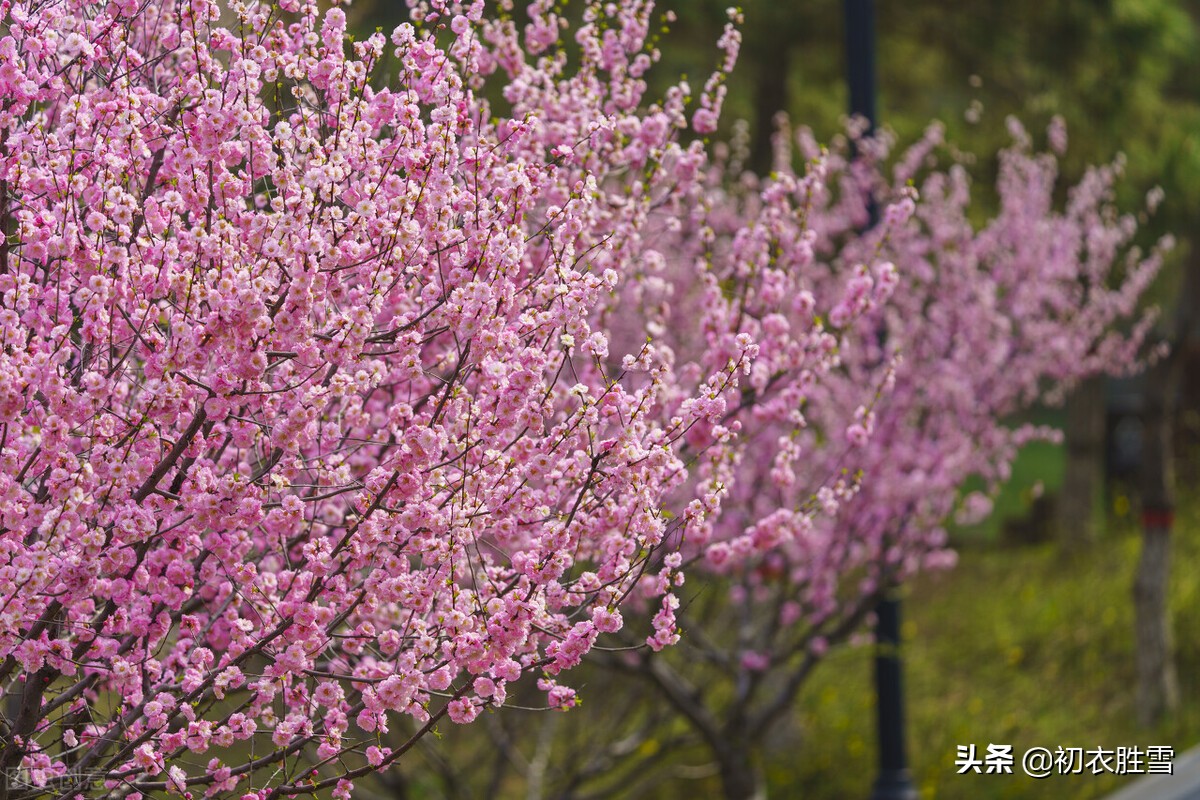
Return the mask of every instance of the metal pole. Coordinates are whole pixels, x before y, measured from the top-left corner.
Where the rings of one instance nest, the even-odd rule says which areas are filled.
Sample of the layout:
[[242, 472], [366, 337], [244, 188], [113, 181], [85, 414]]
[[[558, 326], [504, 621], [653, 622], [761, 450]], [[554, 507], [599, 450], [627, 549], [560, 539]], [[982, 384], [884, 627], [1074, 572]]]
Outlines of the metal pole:
[[[875, 673], [879, 751], [879, 773], [870, 795], [871, 800], [917, 800], [918, 796], [907, 767], [900, 648], [900, 601], [893, 590], [882, 595], [877, 605]], [[875, 130], [877, 107], [875, 44], [874, 0], [845, 0], [846, 52], [850, 115], [865, 117], [869, 134]], [[871, 227], [878, 222], [878, 208], [873, 198], [869, 204]]]
[[918, 794], [912, 782], [906, 758], [903, 696], [900, 651], [900, 600], [894, 595], [884, 595], [877, 606], [875, 673], [880, 770], [870, 796], [871, 800], [917, 800]]
[[849, 89], [849, 114], [865, 117], [869, 124], [868, 132], [873, 131], [876, 121], [876, 94], [874, 0], [845, 0], [846, 48], [847, 70]]

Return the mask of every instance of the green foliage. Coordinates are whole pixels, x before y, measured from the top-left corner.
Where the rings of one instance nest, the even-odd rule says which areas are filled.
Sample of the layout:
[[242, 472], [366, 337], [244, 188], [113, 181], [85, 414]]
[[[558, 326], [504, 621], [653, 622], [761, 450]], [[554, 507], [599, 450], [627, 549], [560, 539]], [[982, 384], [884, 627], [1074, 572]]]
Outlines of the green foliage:
[[[1013, 0], [1005, 2], [970, 2], [950, 6], [881, 4], [880, 44], [883, 81], [883, 119], [908, 138], [929, 116], [946, 120], [949, 137], [975, 152], [992, 152], [1005, 140], [1003, 117], [1014, 113], [1034, 127], [1058, 113], [1067, 120], [1072, 140], [1066, 172], [1077, 175], [1085, 164], [1107, 161], [1120, 151], [1127, 156], [1128, 207], [1136, 207], [1145, 191], [1160, 184], [1169, 198], [1151, 233], [1185, 229], [1200, 207], [1200, 55], [1196, 22], [1200, 7], [1194, 0], [1076, 0], [1054, 3]], [[980, 124], [970, 124], [962, 115], [973, 99], [983, 108]], [[926, 56], [913, 59], [912, 51], [919, 48]]]

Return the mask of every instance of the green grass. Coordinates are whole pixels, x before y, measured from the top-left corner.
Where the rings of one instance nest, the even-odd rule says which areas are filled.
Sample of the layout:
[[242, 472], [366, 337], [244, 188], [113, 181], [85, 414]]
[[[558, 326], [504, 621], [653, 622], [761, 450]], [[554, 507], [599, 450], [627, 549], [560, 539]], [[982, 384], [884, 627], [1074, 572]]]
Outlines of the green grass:
[[[1141, 540], [1128, 522], [1079, 557], [1066, 561], [1054, 544], [1028, 548], [966, 548], [955, 571], [918, 578], [905, 600], [903, 630], [910, 761], [922, 798], [1086, 798], [1102, 796], [1132, 779], [1109, 774], [1054, 777], [1039, 781], [1020, 774], [1019, 760], [1013, 775], [958, 775], [954, 764], [957, 745], [1012, 744], [1018, 759], [1027, 747], [1102, 747], [1168, 745], [1180, 752], [1200, 741], [1200, 575], [1193, 567], [1200, 556], [1200, 504], [1193, 504], [1181, 515], [1174, 544], [1171, 595], [1183, 705], [1175, 715], [1153, 730], [1139, 730], [1134, 718], [1133, 614], [1131, 588]], [[822, 798], [867, 797], [876, 767], [870, 648], [860, 646], [835, 653], [814, 674], [801, 699], [803, 739], [798, 754], [773, 753], [767, 766], [771, 784], [791, 797]]]
[[[1004, 525], [1028, 517], [1034, 498], [1040, 494], [1053, 495], [1061, 490], [1065, 465], [1065, 452], [1061, 445], [1043, 441], [1034, 441], [1022, 448], [1012, 466], [1012, 477], [1001, 488], [994, 500], [993, 512], [976, 526], [955, 526], [952, 530], [957, 543], [1000, 542]], [[1014, 424], [1024, 422], [1061, 428], [1064, 420], [1062, 409], [1038, 409], [1029, 413], [1026, 419], [1014, 420]], [[963, 488], [964, 492], [984, 490], [983, 481], [971, 480]]]

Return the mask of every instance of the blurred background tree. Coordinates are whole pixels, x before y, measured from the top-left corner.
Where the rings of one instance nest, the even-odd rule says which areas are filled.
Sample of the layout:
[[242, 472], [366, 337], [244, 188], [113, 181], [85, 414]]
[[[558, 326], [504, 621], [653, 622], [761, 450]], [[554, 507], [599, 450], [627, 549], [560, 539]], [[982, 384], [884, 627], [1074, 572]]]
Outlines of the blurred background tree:
[[[1155, 301], [1172, 307], [1186, 270], [1199, 269], [1194, 234], [1200, 207], [1200, 3], [1195, 0], [1070, 0], [1048, 3], [1031, 0], [975, 0], [961, 3], [879, 3], [878, 10], [880, 120], [905, 142], [914, 140], [932, 118], [946, 124], [947, 140], [965, 153], [995, 153], [1008, 140], [1004, 118], [1013, 114], [1037, 131], [1056, 113], [1066, 120], [1071, 139], [1066, 178], [1076, 179], [1085, 164], [1104, 163], [1123, 153], [1126, 167], [1122, 206], [1136, 209], [1150, 189], [1160, 186], [1166, 199], [1155, 218], [1143, 221], [1145, 242], [1171, 230], [1181, 237], [1174, 269], [1161, 284]], [[726, 125], [740, 118], [750, 122], [751, 162], [760, 172], [769, 168], [774, 115], [782, 110], [826, 140], [840, 132], [846, 101], [841, 2], [826, 0], [791, 4], [750, 0], [745, 2], [746, 47], [731, 86]], [[1065, 483], [1058, 497], [1058, 530], [1069, 548], [1091, 541], [1103, 517], [1102, 469], [1105, 423], [1104, 381], [1085, 382], [1067, 402]], [[1194, 336], [1184, 335], [1179, 429], [1188, 455], [1200, 437], [1200, 355]], [[722, 17], [720, 0], [686, 4], [677, 0], [682, 40], [704, 42], [716, 37]], [[700, 69], [688, 60], [686, 47], [668, 50], [665, 73]], [[990, 184], [996, 163], [987, 161], [973, 165], [980, 187]], [[1196, 299], [1184, 296], [1188, 309], [1198, 308]]]

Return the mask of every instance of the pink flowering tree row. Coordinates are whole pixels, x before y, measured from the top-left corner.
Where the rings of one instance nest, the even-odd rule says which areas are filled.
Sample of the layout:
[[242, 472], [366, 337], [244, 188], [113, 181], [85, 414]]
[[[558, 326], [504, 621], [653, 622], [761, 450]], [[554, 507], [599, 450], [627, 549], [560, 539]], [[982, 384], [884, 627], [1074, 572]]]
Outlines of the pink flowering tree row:
[[[865, 160], [850, 165], [828, 157], [822, 168], [845, 174], [844, 193], [820, 213], [809, 212], [807, 232], [818, 251], [841, 254], [833, 263], [845, 271], [879, 249], [895, 264], [900, 280], [888, 305], [866, 315], [840, 353], [843, 369], [822, 379], [811, 395], [810, 432], [796, 444], [806, 455], [803, 471], [782, 472], [764, 455], [743, 460], [719, 521], [720, 539], [702, 557], [729, 600], [717, 606], [714, 619], [683, 620], [683, 629], [702, 628], [710, 635], [687, 639], [691, 654], [670, 663], [651, 658], [641, 669], [677, 705], [715, 755], [727, 797], [744, 797], [758, 783], [752, 753], [791, 710], [796, 693], [829, 647], [861, 629], [880, 597], [922, 569], [950, 566], [955, 556], [947, 547], [947, 520], [977, 520], [991, 511], [988, 494], [1007, 478], [1020, 445], [1057, 432], [1010, 423], [1015, 414], [1092, 374], [1133, 372], [1153, 316], [1139, 313], [1137, 302], [1157, 273], [1166, 242], [1149, 255], [1134, 247], [1135, 219], [1112, 206], [1113, 166], [1093, 169], [1056, 204], [1060, 188], [1055, 155], [1035, 152], [1026, 133], [1013, 124], [1014, 145], [1000, 154], [995, 213], [981, 227], [971, 222], [972, 187], [963, 167], [930, 172], [922, 166], [939, 139], [938, 129], [898, 159], [889, 176], [882, 168], [882, 143], [864, 143]], [[803, 486], [836, 464], [847, 464], [863, 474], [861, 492], [825, 519], [795, 520], [793, 479]], [[897, 205], [877, 231], [857, 234], [866, 220], [862, 189], [879, 198], [902, 198], [911, 180], [919, 181], [921, 198], [910, 220], [897, 219]], [[862, 382], [895, 357], [893, 391], [873, 410], [859, 409]], [[734, 544], [748, 537], [765, 545], [741, 560]], [[1065, 149], [1065, 134], [1057, 123], [1050, 130], [1052, 148]], [[849, 428], [854, 454], [847, 460], [838, 434]], [[982, 480], [988, 491], [963, 495], [968, 479]], [[792, 195], [794, 204], [811, 210], [811, 199]], [[809, 160], [819, 155], [809, 140], [802, 151]], [[782, 152], [776, 169], [785, 174], [789, 154]], [[753, 203], [741, 212], [760, 215]], [[747, 743], [750, 754], [729, 742]]]
[[[867, 257], [860, 276], [827, 280], [830, 328], [802, 270], [766, 268], [781, 236], [752, 219], [734, 250], [709, 226], [681, 263], [667, 245], [691, 236], [714, 183], [702, 143], [683, 138], [713, 131], [739, 38], [731, 25], [720, 42], [723, 61], [696, 97], [685, 83], [649, 99], [643, 76], [658, 57], [652, 2], [588, 3], [568, 47], [560, 41], [570, 24], [552, 2], [533, 2], [518, 22], [509, 3], [412, 3], [413, 23], [354, 42], [340, 10], [297, 0], [21, 0], [0, 4], [0, 778], [8, 797], [286, 797], [325, 792], [348, 798], [358, 776], [390, 767], [444, 717], [462, 724], [505, 704], [509, 687], [531, 672], [546, 707], [571, 707], [575, 691], [557, 680], [632, 611], [641, 621], [639, 644], [655, 651], [675, 642], [684, 547], [705, 547], [722, 534], [712, 525], [739, 462], [739, 429], [759, 418], [777, 432], [780, 469], [801, 462], [804, 419], [797, 410], [836, 363], [855, 322], [888, 296], [895, 274]], [[837, 477], [836, 460], [791, 483], [807, 514], [852, 495], [857, 481]], [[688, 317], [669, 310], [663, 274], [696, 290]], [[840, 395], [869, 403], [880, 387], [869, 381]]]
[[[755, 330], [764, 344], [787, 329], [788, 319], [754, 313], [772, 274], [802, 274], [832, 330], [846, 331], [832, 365], [782, 420], [750, 401], [740, 441], [718, 464], [726, 495], [719, 510], [682, 546], [689, 578], [678, 617], [684, 635], [680, 646], [662, 654], [639, 649], [627, 631], [602, 642], [593, 659], [612, 673], [592, 680], [641, 698], [580, 713], [572, 732], [523, 744], [540, 757], [508, 759], [542, 784], [604, 796], [681, 778], [678, 758], [663, 758], [663, 750], [705, 755], [713, 774], [729, 799], [762, 796], [762, 756], [780, 741], [795, 742], [787, 723], [799, 690], [827, 650], [863, 631], [879, 598], [922, 570], [951, 566], [946, 523], [979, 519], [990, 511], [989, 493], [1007, 479], [1018, 449], [1033, 438], [1055, 438], [1056, 431], [1012, 423], [1014, 416], [1036, 402], [1056, 399], [1074, 382], [1089, 375], [1138, 369], [1152, 316], [1138, 311], [1138, 300], [1158, 271], [1166, 240], [1148, 254], [1134, 246], [1135, 219], [1112, 206], [1119, 164], [1092, 169], [1063, 195], [1057, 160], [1067, 145], [1065, 131], [1057, 121], [1050, 129], [1051, 152], [1037, 152], [1026, 132], [1013, 121], [1014, 144], [1000, 154], [995, 210], [983, 225], [973, 222], [972, 183], [963, 167], [937, 168], [940, 128], [894, 159], [886, 137], [855, 142], [860, 159], [849, 160], [845, 146], [824, 152], [807, 134], [781, 135], [771, 178], [714, 169], [706, 203], [680, 230], [660, 276], [677, 300], [670, 319], [685, 320], [697, 311], [685, 299], [696, 257], [719, 270], [722, 289], [701, 301]], [[740, 391], [747, 402], [782, 376], [760, 357]], [[887, 205], [878, 226], [868, 231], [870, 196]], [[884, 284], [892, 288], [886, 304], [870, 299]], [[788, 298], [796, 307], [813, 305], [808, 294]], [[863, 387], [886, 389], [876, 403]], [[965, 492], [972, 480], [985, 491]], [[807, 166], [793, 173], [793, 158]]]

